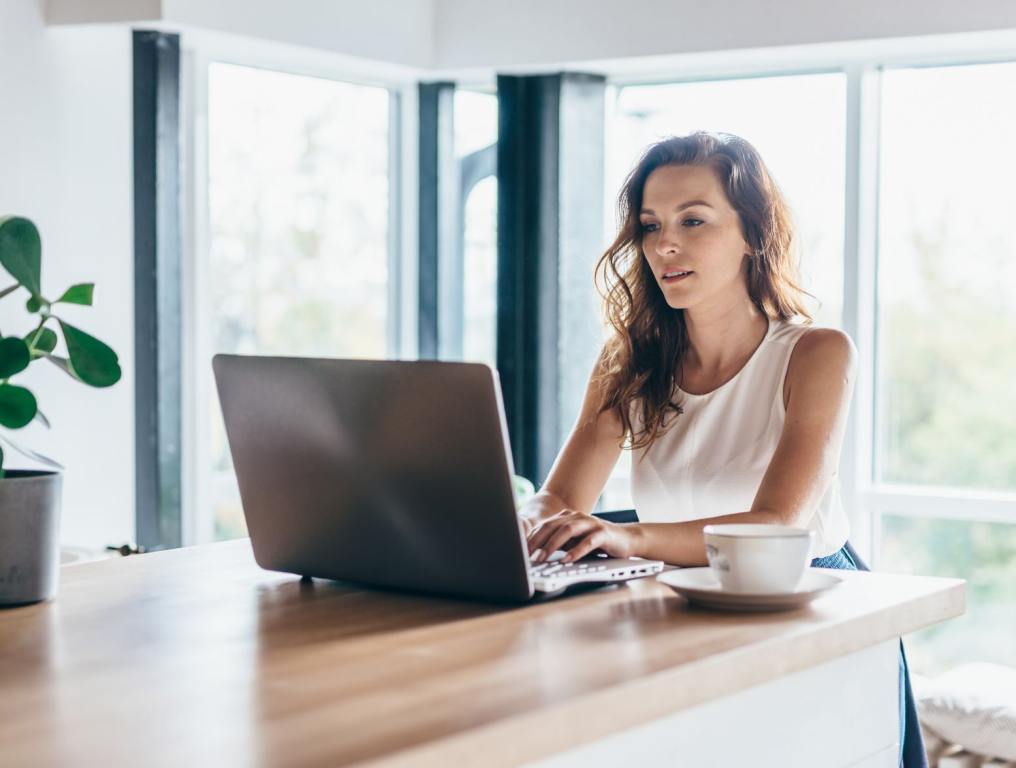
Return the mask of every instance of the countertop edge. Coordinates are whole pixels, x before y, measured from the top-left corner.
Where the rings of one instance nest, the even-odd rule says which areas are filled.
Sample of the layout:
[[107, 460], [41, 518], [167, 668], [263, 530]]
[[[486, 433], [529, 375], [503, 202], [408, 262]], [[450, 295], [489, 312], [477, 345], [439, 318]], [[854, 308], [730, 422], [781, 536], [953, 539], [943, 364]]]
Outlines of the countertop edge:
[[[965, 581], [958, 579], [940, 579], [943, 589], [913, 598], [903, 606], [893, 606], [819, 630], [779, 638], [717, 654], [551, 705], [361, 763], [372, 768], [406, 768], [431, 765], [479, 766], [478, 756], [482, 755], [482, 766], [514, 766], [588, 743], [590, 733], [602, 738], [770, 681], [809, 668], [962, 614], [965, 606]], [[822, 641], [834, 637], [832, 650]], [[618, 697], [623, 697], [625, 707], [618, 707]]]

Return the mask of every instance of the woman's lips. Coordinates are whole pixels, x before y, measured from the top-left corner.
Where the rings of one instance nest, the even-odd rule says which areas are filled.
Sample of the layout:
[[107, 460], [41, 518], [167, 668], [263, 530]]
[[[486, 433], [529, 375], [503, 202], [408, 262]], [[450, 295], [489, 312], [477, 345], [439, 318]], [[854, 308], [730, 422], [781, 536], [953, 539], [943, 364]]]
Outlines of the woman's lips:
[[695, 273], [691, 271], [684, 272], [671, 272], [665, 273], [663, 277], [661, 278], [663, 282], [668, 284], [683, 281]]

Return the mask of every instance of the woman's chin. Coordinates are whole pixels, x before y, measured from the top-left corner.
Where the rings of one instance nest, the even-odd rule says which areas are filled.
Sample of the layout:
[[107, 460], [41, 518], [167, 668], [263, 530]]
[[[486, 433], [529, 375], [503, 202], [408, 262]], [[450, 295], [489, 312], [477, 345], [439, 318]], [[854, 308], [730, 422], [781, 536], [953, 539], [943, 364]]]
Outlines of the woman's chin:
[[664, 298], [669, 307], [676, 310], [684, 310], [689, 308], [692, 302], [685, 296], [675, 296], [664, 292]]
[[692, 303], [692, 294], [695, 291], [689, 291], [685, 286], [658, 284], [666, 304], [673, 309], [683, 310], [689, 308]]

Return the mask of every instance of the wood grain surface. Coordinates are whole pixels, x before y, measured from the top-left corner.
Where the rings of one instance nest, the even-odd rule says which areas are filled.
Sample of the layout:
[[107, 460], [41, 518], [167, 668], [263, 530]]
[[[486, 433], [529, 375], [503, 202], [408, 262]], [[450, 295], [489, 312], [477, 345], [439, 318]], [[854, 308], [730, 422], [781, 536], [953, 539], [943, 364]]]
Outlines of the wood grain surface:
[[198, 765], [333, 766], [360, 763], [395, 765], [516, 765], [861, 649], [963, 613], [963, 581], [842, 571], [845, 582], [808, 607], [781, 614], [726, 614], [697, 610], [653, 579], [520, 608], [372, 590], [341, 582], [301, 583], [297, 576], [261, 571], [254, 562], [247, 539], [62, 568], [60, 593], [54, 602], [0, 611], [0, 764], [5, 766]]

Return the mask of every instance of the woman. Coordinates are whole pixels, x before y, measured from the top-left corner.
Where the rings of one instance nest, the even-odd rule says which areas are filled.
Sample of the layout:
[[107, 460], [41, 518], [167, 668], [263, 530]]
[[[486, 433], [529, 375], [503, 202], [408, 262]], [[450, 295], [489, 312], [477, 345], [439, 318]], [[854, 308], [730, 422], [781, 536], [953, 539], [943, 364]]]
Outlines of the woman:
[[[856, 351], [849, 337], [838, 330], [813, 327], [797, 281], [790, 211], [757, 151], [738, 136], [700, 132], [662, 141], [648, 148], [624, 184], [619, 197], [621, 229], [596, 267], [612, 332], [593, 371], [578, 420], [541, 489], [522, 510], [532, 561], [541, 562], [556, 550], [566, 549], [565, 563], [599, 550], [616, 557], [637, 556], [685, 566], [706, 564], [702, 527], [720, 523], [771, 523], [808, 528], [815, 532], [814, 566], [857, 568], [847, 543], [848, 521], [842, 509], [836, 472], [856, 369]], [[632, 494], [641, 522], [615, 525], [589, 514], [624, 446], [632, 449]], [[906, 749], [924, 757], [917, 725]]]

